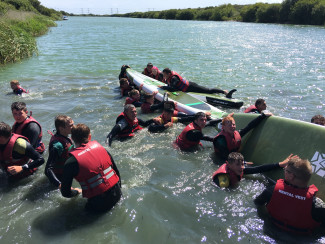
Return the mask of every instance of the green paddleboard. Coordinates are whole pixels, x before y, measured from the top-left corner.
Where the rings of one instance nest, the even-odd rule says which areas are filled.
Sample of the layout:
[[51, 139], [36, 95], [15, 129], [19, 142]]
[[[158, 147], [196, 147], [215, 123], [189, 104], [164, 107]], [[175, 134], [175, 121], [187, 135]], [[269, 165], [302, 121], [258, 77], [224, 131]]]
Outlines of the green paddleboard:
[[[325, 127], [301, 121], [276, 116], [272, 116], [266, 119], [265, 119], [255, 128], [245, 136], [244, 135], [241, 151], [247, 161], [251, 161], [257, 165], [275, 163], [284, 160], [288, 155], [292, 153], [303, 159], [307, 159], [311, 162], [313, 169], [313, 174], [309, 184], [315, 184], [319, 190], [319, 194], [325, 197]], [[236, 122], [237, 130], [245, 127], [250, 121], [259, 115], [249, 114], [237, 113], [234, 116]], [[284, 172], [275, 171], [267, 174], [269, 176], [273, 179], [276, 180], [284, 177]]]

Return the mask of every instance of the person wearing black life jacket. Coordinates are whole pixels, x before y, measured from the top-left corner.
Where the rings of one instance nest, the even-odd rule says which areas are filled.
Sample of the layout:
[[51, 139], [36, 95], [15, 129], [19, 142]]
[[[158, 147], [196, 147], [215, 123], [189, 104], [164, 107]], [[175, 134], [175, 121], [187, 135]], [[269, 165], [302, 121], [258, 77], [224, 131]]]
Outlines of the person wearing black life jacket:
[[60, 187], [61, 183], [61, 180], [63, 172], [63, 167], [65, 162], [69, 156], [69, 151], [73, 148], [73, 144], [70, 138], [68, 137], [75, 122], [69, 116], [63, 115], [58, 115], [55, 119], [55, 124], [56, 132], [51, 138], [49, 145], [49, 156], [45, 168], [45, 174], [51, 183], [56, 187]]
[[137, 118], [137, 111], [134, 105], [132, 104], [128, 104], [124, 106], [124, 111], [117, 117], [115, 126], [113, 127], [111, 131], [107, 136], [106, 142], [110, 147], [114, 137], [116, 136], [120, 139], [126, 139], [131, 138], [136, 135], [134, 133], [139, 130], [140, 130], [144, 129], [140, 126], [146, 127], [155, 121], [153, 119], [146, 121], [141, 120], [143, 119]]
[[12, 127], [12, 132], [23, 136], [27, 137], [30, 143], [35, 149], [37, 151], [42, 154], [44, 152], [45, 148], [44, 144], [42, 141], [42, 129], [41, 125], [30, 115], [29, 117], [26, 105], [24, 102], [14, 102], [11, 106], [12, 114], [15, 121], [14, 125]]
[[237, 90], [235, 89], [231, 90], [228, 95], [228, 90], [223, 90], [216, 88], [209, 88], [201, 86], [194, 82], [188, 81], [182, 77], [177, 73], [175, 71], [171, 71], [168, 67], [163, 70], [163, 74], [164, 80], [162, 81], [168, 85], [166, 86], [158, 86], [162, 89], [172, 92], [177, 91], [190, 92], [205, 93], [209, 94], [218, 93], [222, 93], [226, 95], [226, 97], [227, 97], [231, 98], [232, 94]]
[[[313, 172], [312, 166], [308, 160], [305, 160], [298, 157], [290, 159], [287, 165], [284, 169], [284, 179], [277, 180], [276, 184], [267, 187], [254, 201], [258, 208], [259, 215], [263, 217], [269, 216], [274, 225], [285, 231], [295, 234], [308, 235], [312, 233], [314, 229], [318, 227], [321, 223], [325, 224], [325, 203], [320, 198], [316, 197], [318, 190], [315, 185], [307, 185]], [[265, 204], [268, 215], [265, 216]]]
[[[121, 199], [121, 180], [119, 171], [110, 153], [96, 141], [91, 141], [91, 135], [89, 127], [83, 124], [78, 124], [71, 129], [71, 137], [75, 144], [75, 148], [69, 152], [70, 156], [64, 165], [64, 167], [60, 189], [63, 197], [70, 198], [75, 196], [82, 192], [83, 197], [87, 198], [86, 209], [91, 212], [103, 212], [108, 211]], [[76, 188], [71, 188], [73, 179], [76, 179], [79, 183], [82, 189]]]
[[246, 127], [239, 131], [236, 130], [236, 124], [232, 113], [226, 117], [222, 119], [222, 128], [221, 132], [217, 134], [213, 140], [214, 150], [216, 155], [223, 160], [226, 160], [230, 152], [238, 152], [240, 148], [241, 142], [241, 138], [245, 135], [252, 129], [256, 127], [263, 119], [273, 115], [270, 113], [263, 113], [259, 116], [250, 122]]
[[255, 101], [255, 105], [252, 105], [247, 108], [244, 112], [245, 113], [256, 113], [261, 114], [263, 110], [266, 110], [267, 106], [266, 107], [266, 103], [264, 99], [263, 99], [260, 98]]
[[0, 122], [0, 160], [1, 168], [7, 173], [8, 179], [13, 181], [21, 179], [26, 177], [32, 174], [36, 171], [38, 167], [44, 163], [44, 159], [31, 145], [26, 137], [16, 134], [12, 133], [11, 127], [7, 124], [3, 122]]
[[267, 164], [259, 166], [251, 167], [253, 166], [246, 166], [245, 163], [244, 158], [242, 154], [238, 152], [233, 152], [228, 155], [227, 161], [214, 172], [212, 179], [214, 183], [218, 186], [222, 188], [226, 188], [237, 187], [244, 175], [261, 173], [277, 169], [284, 168], [292, 157], [297, 157], [295, 156], [289, 155], [286, 159], [281, 162], [274, 164]]

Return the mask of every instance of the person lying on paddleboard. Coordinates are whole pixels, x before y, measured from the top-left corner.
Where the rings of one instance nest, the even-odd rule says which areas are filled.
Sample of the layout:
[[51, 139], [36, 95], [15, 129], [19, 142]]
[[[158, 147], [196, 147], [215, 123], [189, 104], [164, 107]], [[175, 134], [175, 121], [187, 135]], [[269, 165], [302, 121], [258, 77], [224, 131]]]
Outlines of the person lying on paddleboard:
[[106, 145], [107, 143], [110, 147], [114, 137], [116, 136], [121, 139], [126, 139], [131, 138], [135, 136], [134, 132], [144, 129], [141, 126], [145, 127], [150, 125], [150, 124], [154, 123], [154, 119], [151, 119], [147, 121], [144, 121], [139, 118], [137, 118], [137, 111], [134, 105], [130, 104], [128, 104], [124, 106], [124, 111], [118, 116], [116, 120], [116, 124], [108, 135], [106, 141]]
[[275, 185], [268, 186], [253, 202], [258, 206], [259, 214], [263, 216], [265, 212], [265, 206], [271, 221], [278, 227], [283, 230], [296, 234], [309, 234], [322, 223], [325, 224], [325, 203], [320, 198], [316, 197], [318, 190], [315, 185], [308, 186], [308, 183], [312, 175], [313, 170], [309, 161], [296, 157], [291, 157], [284, 170], [284, 179], [279, 179]]
[[143, 74], [154, 79], [161, 81], [163, 78], [162, 72], [155, 66], [154, 67], [152, 63], [148, 63], [146, 67], [142, 73]]
[[[181, 133], [173, 143], [176, 149], [177, 148], [178, 148], [183, 151], [191, 151], [195, 150], [199, 148], [199, 146], [202, 146], [201, 140], [209, 141], [213, 141], [213, 137], [206, 136], [202, 133], [202, 129], [206, 126], [207, 122], [207, 118], [206, 114], [202, 112], [199, 112], [195, 114], [194, 121], [185, 127], [184, 129]], [[210, 126], [214, 126], [219, 122], [221, 122], [221, 118], [220, 120], [215, 120], [211, 121]]]
[[245, 164], [244, 158], [242, 154], [238, 152], [233, 152], [228, 155], [228, 158], [226, 162], [214, 172], [212, 179], [214, 183], [218, 186], [222, 188], [237, 187], [243, 176], [249, 174], [255, 174], [264, 172], [285, 167], [290, 159], [291, 159], [292, 155], [289, 155], [286, 159], [281, 162], [274, 164], [268, 164], [254, 167], [248, 166], [248, 168]]
[[162, 81], [168, 85], [166, 86], [158, 86], [162, 89], [172, 92], [177, 91], [190, 92], [205, 93], [210, 94], [217, 93], [221, 93], [225, 94], [229, 98], [231, 98], [232, 94], [232, 93], [236, 91], [235, 89], [230, 91], [228, 95], [228, 90], [223, 90], [216, 88], [208, 88], [201, 86], [196, 83], [189, 81], [188, 81], [182, 77], [177, 73], [175, 71], [171, 71], [168, 67], [163, 70], [163, 74], [164, 80]]
[[239, 131], [236, 130], [236, 124], [232, 113], [226, 117], [222, 119], [222, 128], [221, 132], [217, 134], [213, 141], [214, 148], [215, 154], [221, 158], [221, 159], [226, 160], [230, 152], [238, 152], [241, 144], [241, 138], [245, 135], [252, 129], [256, 127], [262, 120], [273, 115], [270, 113], [263, 113], [259, 116], [250, 122], [246, 127]]
[[244, 112], [245, 113], [256, 113], [261, 114], [262, 112], [262, 111], [266, 110], [267, 106], [265, 100], [260, 98], [255, 101], [255, 105], [252, 105], [247, 108]]

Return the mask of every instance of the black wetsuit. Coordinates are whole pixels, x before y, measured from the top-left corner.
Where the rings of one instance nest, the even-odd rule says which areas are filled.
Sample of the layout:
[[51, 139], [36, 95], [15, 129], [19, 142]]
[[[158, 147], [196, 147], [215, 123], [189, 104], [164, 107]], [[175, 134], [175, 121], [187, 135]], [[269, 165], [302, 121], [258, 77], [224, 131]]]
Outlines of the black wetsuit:
[[[325, 204], [320, 198], [316, 197], [314, 197], [311, 211], [312, 218], [317, 222], [325, 223]], [[269, 203], [272, 197], [274, 191], [275, 185], [276, 184], [273, 184], [269, 186], [254, 200], [254, 203], [259, 206], [263, 206], [268, 203]]]
[[[160, 132], [162, 132], [166, 130], [167, 129], [164, 125], [171, 121], [168, 121], [164, 124], [159, 124], [153, 123], [149, 125], [148, 130], [153, 133]], [[177, 122], [184, 123], [189, 122], [193, 122], [195, 117], [194, 115], [186, 115], [188, 116], [181, 117], [177, 117]]]
[[[112, 157], [108, 151], [107, 152], [111, 159], [113, 169], [119, 177], [120, 181], [114, 186], [105, 192], [101, 194], [88, 199], [86, 206], [86, 210], [93, 212], [98, 212], [107, 211], [113, 207], [119, 200], [122, 194], [120, 188], [121, 188], [121, 179], [120, 174]], [[73, 197], [79, 194], [77, 190], [71, 190], [72, 183], [74, 178], [79, 174], [79, 164], [74, 156], [69, 157], [64, 166], [63, 175], [62, 174], [61, 192], [64, 197], [69, 198]]]
[[[118, 134], [129, 126], [129, 125], [126, 119], [124, 118], [123, 118], [118, 121], [117, 121], [115, 126], [113, 127], [111, 131], [108, 135], [107, 138], [108, 138], [108, 142], [109, 146], [110, 146], [114, 137], [118, 135]], [[146, 127], [153, 123], [155, 122], [151, 119], [147, 121], [143, 121], [143, 120], [138, 118], [138, 124], [141, 126]]]
[[[45, 174], [49, 180], [54, 186], [59, 187], [59, 186], [61, 183], [61, 178], [62, 176], [63, 175], [54, 173], [54, 170], [58, 161], [61, 159], [61, 155], [57, 148], [50, 144], [49, 151], [49, 155], [45, 168]], [[62, 144], [60, 143], [62, 146], [62, 153], [64, 149]], [[71, 140], [70, 139], [66, 137], [71, 143], [72, 144]], [[65, 136], [59, 135], [63, 137]]]
[[[230, 152], [228, 149], [226, 140], [224, 136], [222, 135], [221, 135], [213, 139], [213, 141], [214, 147], [218, 149], [219, 152], [218, 155], [219, 156], [223, 159], [227, 159], [228, 156]], [[256, 127], [265, 117], [266, 119], [266, 115], [262, 114], [256, 118], [249, 123], [246, 127], [239, 131], [240, 136], [243, 137], [252, 129]]]
[[[224, 91], [220, 89], [216, 88], [209, 88], [201, 86], [194, 82], [189, 81], [189, 86], [186, 92], [190, 92], [205, 93], [209, 94], [218, 93], [223, 93], [224, 95]], [[177, 85], [180, 81], [178, 77], [176, 76], [172, 76], [171, 80], [170, 85], [161, 87], [163, 89], [171, 92], [178, 91], [177, 86]]]

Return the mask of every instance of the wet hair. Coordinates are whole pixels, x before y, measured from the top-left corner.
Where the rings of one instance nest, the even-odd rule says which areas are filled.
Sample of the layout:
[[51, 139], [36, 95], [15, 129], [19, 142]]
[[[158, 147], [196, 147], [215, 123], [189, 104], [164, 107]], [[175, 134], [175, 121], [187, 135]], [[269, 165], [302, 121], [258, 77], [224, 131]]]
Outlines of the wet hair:
[[119, 80], [120, 86], [127, 84], [128, 84], [128, 80], [126, 78], [122, 78]]
[[201, 117], [206, 117], [206, 114], [203, 112], [197, 112], [194, 117], [194, 120], [196, 120], [200, 118]]
[[71, 130], [71, 137], [73, 141], [77, 144], [83, 144], [88, 143], [89, 140], [88, 139], [90, 134], [90, 130], [88, 126], [84, 124], [78, 124], [74, 126], [73, 126]]
[[150, 93], [146, 93], [145, 92], [144, 97], [145, 100], [150, 99], [154, 97], [154, 95]]
[[255, 103], [255, 107], [256, 107], [264, 103], [266, 101], [264, 99], [260, 98], [256, 100]]
[[223, 118], [222, 123], [222, 125], [226, 125], [227, 123], [228, 122], [232, 121], [230, 122], [235, 121], [233, 117], [231, 116], [225, 116], [227, 117]]
[[64, 128], [65, 128], [68, 123], [69, 122], [73, 119], [72, 118], [66, 115], [57, 115], [55, 119], [55, 127], [58, 132], [59, 128], [59, 127]]
[[133, 89], [128, 93], [129, 97], [132, 97], [134, 95], [139, 94], [139, 91], [137, 89]]
[[244, 157], [241, 153], [237, 152], [231, 152], [228, 156], [227, 160], [229, 164], [230, 163], [231, 164], [237, 161], [244, 161]]
[[10, 84], [20, 85], [19, 81], [17, 80], [12, 80], [11, 79]]
[[136, 107], [132, 104], [128, 104], [124, 106], [124, 113]]
[[315, 123], [316, 120], [318, 120], [322, 122], [324, 122], [325, 118], [321, 115], [316, 115], [311, 118], [311, 123]]
[[25, 103], [23, 102], [14, 102], [13, 104], [12, 102], [11, 109], [12, 111], [15, 110], [27, 112], [27, 108]]
[[164, 104], [163, 112], [164, 111], [165, 111], [169, 113], [173, 113], [175, 109], [175, 103], [172, 101], [166, 101]]
[[291, 158], [288, 163], [286, 167], [301, 181], [307, 184], [311, 177], [312, 173], [312, 167], [309, 161], [305, 159], [297, 158]]
[[171, 72], [172, 71], [168, 68], [166, 68], [163, 70], [163, 74], [164, 73], [170, 74]]
[[147, 65], [147, 67], [153, 67], [153, 65], [150, 61]]
[[3, 122], [0, 122], [0, 136], [7, 138], [9, 138], [11, 135], [12, 134], [10, 125], [7, 124]]

